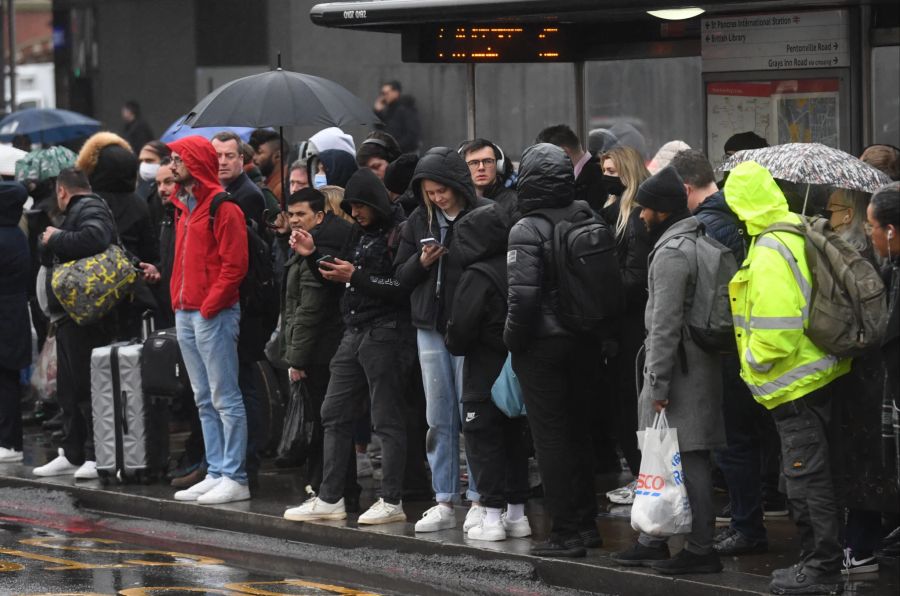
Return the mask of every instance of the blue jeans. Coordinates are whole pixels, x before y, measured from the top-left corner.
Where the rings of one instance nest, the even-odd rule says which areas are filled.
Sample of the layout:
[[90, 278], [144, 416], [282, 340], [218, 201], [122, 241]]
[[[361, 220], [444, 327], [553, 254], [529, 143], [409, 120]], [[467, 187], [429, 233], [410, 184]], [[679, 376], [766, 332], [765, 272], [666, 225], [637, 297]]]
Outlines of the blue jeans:
[[247, 475], [245, 465], [247, 442], [247, 417], [238, 383], [238, 367], [237, 344], [240, 314], [240, 304], [236, 304], [208, 320], [203, 318], [199, 311], [186, 311], [180, 310], [176, 312], [176, 328], [178, 341], [191, 383], [202, 427], [209, 475], [215, 478], [226, 476], [241, 484], [247, 484]]
[[[460, 491], [459, 466], [459, 438], [461, 429], [463, 365], [464, 358], [451, 355], [447, 349], [442, 335], [438, 331], [417, 329], [418, 350], [426, 399], [426, 418], [429, 428], [426, 439], [427, 457], [432, 474], [432, 484], [436, 500], [445, 503], [453, 501]], [[469, 486], [466, 496], [471, 501], [480, 501], [473, 475], [469, 469]]]

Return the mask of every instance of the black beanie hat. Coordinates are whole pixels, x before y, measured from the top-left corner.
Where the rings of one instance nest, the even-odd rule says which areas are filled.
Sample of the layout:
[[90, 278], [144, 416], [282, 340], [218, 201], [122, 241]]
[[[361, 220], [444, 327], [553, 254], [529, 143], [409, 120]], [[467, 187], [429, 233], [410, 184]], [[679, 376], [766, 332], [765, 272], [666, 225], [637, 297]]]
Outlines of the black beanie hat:
[[736, 152], [741, 150], [765, 148], [769, 146], [766, 140], [752, 131], [746, 131], [734, 135], [727, 139], [724, 145], [724, 151], [729, 152], [733, 151]]
[[654, 175], [646, 179], [640, 186], [636, 194], [635, 201], [640, 206], [664, 213], [676, 213], [687, 209], [687, 196], [683, 181], [673, 166], [669, 165], [662, 169]]
[[388, 190], [396, 194], [403, 194], [408, 188], [418, 162], [420, 158], [414, 153], [407, 153], [402, 155], [388, 165], [385, 172], [384, 179], [384, 184]]

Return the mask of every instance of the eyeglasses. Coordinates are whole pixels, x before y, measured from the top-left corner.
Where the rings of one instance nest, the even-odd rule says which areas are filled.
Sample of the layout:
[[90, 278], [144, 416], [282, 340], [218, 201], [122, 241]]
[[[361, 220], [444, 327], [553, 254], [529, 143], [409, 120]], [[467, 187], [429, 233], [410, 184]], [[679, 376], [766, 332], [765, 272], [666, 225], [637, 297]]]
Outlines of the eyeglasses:
[[183, 164], [183, 160], [176, 154], [172, 154], [171, 159], [172, 164], [176, 165], [180, 165]]
[[485, 167], [491, 166], [496, 164], [496, 158], [486, 158], [481, 160], [477, 159], [470, 160], [466, 162], [467, 166], [471, 169], [477, 169], [482, 165]]

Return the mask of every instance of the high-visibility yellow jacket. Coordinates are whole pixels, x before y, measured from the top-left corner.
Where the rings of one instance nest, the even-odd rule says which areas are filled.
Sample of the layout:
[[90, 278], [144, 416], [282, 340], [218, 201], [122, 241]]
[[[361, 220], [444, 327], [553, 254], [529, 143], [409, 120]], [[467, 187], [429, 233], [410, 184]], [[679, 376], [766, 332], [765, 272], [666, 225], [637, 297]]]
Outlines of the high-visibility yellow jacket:
[[770, 233], [759, 236], [764, 229], [777, 222], [799, 223], [799, 217], [789, 211], [786, 199], [767, 170], [755, 162], [744, 162], [730, 172], [724, 190], [727, 205], [746, 224], [748, 233], [753, 238], [747, 257], [729, 285], [734, 326], [741, 364], [741, 376], [758, 402], [770, 409], [802, 397], [824, 386], [850, 370], [850, 359], [841, 360], [821, 350], [805, 335], [804, 329], [808, 327], [812, 280], [805, 253], [803, 236], [784, 232]]

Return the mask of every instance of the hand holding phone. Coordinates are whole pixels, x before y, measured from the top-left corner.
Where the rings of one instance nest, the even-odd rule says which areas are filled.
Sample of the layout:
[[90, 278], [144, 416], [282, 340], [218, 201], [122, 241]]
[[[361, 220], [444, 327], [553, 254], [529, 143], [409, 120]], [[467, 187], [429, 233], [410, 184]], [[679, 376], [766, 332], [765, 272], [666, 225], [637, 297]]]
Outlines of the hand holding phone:
[[335, 264], [335, 258], [331, 255], [325, 255], [316, 260], [316, 264], [320, 269], [323, 263]]
[[431, 246], [442, 247], [442, 244], [436, 239], [432, 237], [427, 238], [420, 239], [420, 244], [422, 247]]

